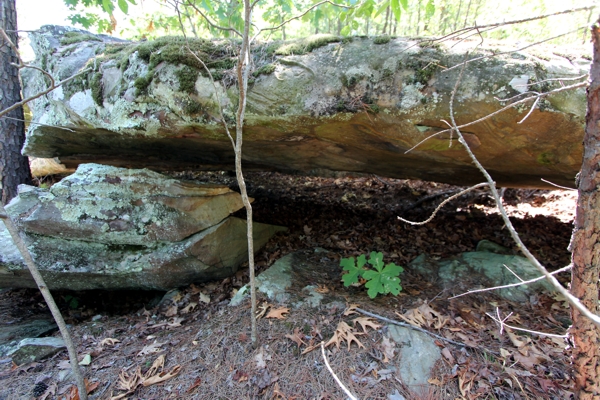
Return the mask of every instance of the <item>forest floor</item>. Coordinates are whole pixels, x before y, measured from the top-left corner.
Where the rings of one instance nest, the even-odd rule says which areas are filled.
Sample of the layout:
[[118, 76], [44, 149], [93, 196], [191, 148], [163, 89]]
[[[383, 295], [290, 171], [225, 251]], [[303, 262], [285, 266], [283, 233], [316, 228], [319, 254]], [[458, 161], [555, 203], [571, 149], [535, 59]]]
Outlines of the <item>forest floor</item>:
[[[458, 282], [449, 290], [406, 269], [401, 276], [403, 289], [399, 296], [381, 296], [371, 301], [363, 287], [345, 287], [335, 278], [322, 287], [323, 292], [343, 298], [345, 305], [315, 308], [289, 308], [289, 312], [258, 320], [259, 349], [251, 347], [249, 300], [234, 308], [228, 305], [231, 296], [248, 280], [246, 267], [233, 276], [222, 281], [191, 285], [170, 294], [171, 302], [157, 305], [164, 292], [55, 292], [75, 338], [80, 356], [91, 355], [91, 362], [83, 368], [90, 385], [92, 399], [343, 399], [344, 395], [326, 367], [319, 347], [305, 354], [307, 347], [332, 338], [340, 321], [349, 322], [360, 315], [344, 315], [350, 304], [359, 304], [361, 308], [390, 319], [402, 320], [400, 316], [413, 315], [423, 328], [468, 346], [461, 347], [438, 341], [444, 357], [437, 365], [429, 388], [411, 391], [390, 369], [389, 361], [399, 356], [389, 347], [385, 328], [369, 329], [351, 345], [329, 346], [326, 354], [333, 370], [358, 399], [384, 399], [396, 392], [410, 399], [569, 399], [573, 386], [566, 338], [542, 336], [499, 327], [486, 313], [508, 317], [505, 323], [563, 336], [570, 323], [569, 312], [562, 299], [542, 294], [532, 296], [526, 304], [505, 301], [493, 292], [484, 292], [449, 300], [450, 296], [470, 290], [478, 282]], [[386, 261], [405, 266], [421, 253], [443, 258], [474, 250], [480, 240], [487, 239], [517, 252], [486, 190], [474, 191], [447, 204], [433, 221], [420, 227], [398, 221], [397, 216], [417, 221], [426, 219], [443, 198], [460, 189], [454, 186], [417, 181], [369, 177], [318, 178], [269, 173], [246, 173], [250, 196], [254, 197], [254, 221], [287, 226], [289, 230], [273, 238], [255, 257], [259, 273], [290, 252], [302, 251], [324, 263], [339, 265], [339, 259], [380, 250]], [[504, 194], [513, 223], [527, 246], [551, 271], [570, 264], [569, 245], [577, 192], [508, 189]], [[0, 399], [31, 399], [40, 393], [39, 399], [75, 399], [70, 379], [59, 380], [68, 370], [68, 356], [64, 351], [48, 359], [17, 367], [8, 359], [0, 360]], [[0, 292], [0, 320], [10, 323], [49, 313], [36, 290], [8, 290]], [[180, 178], [223, 183], [236, 188], [235, 178], [225, 172], [174, 174]], [[568, 285], [569, 273], [562, 273], [558, 279]], [[313, 250], [318, 247], [327, 251], [317, 256]], [[268, 300], [259, 295], [259, 304]]]

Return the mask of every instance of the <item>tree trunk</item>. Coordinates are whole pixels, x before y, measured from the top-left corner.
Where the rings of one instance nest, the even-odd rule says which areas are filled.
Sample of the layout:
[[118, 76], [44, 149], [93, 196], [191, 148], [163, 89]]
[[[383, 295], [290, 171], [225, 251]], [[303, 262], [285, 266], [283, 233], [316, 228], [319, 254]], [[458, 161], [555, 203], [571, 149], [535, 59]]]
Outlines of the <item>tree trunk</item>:
[[[0, 201], [6, 205], [17, 193], [17, 185], [24, 183], [31, 183], [31, 176], [27, 157], [21, 156], [21, 150], [24, 144], [25, 136], [23, 108], [19, 107], [0, 120], [0, 186], [1, 194]], [[21, 101], [20, 85], [17, 67], [10, 64], [18, 62], [17, 56], [12, 48], [0, 38], [0, 111]], [[0, 0], [0, 28], [4, 29], [8, 36], [16, 46], [18, 42], [17, 29], [17, 20], [15, 4], [15, 0]]]
[[[571, 292], [592, 312], [598, 315], [599, 309], [598, 285], [600, 266], [600, 253], [598, 249], [600, 242], [598, 235], [600, 228], [600, 192], [597, 188], [600, 183], [600, 172], [597, 167], [600, 156], [600, 29], [598, 23], [592, 27], [592, 34], [594, 58], [590, 74], [591, 83], [588, 89], [588, 103], [584, 141], [584, 154], [582, 168], [580, 173], [579, 194], [573, 238], [573, 262]], [[577, 400], [600, 399], [600, 331], [586, 318], [573, 308], [571, 314], [573, 324], [569, 332], [573, 345], [572, 361], [574, 369]]]

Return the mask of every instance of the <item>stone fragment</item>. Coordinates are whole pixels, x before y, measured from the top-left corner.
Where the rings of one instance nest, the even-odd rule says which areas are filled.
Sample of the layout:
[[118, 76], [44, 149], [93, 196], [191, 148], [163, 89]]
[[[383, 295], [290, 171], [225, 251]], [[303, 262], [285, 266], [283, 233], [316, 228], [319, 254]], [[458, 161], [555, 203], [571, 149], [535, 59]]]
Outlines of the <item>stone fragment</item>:
[[423, 392], [427, 393], [427, 387], [431, 386], [427, 381], [432, 377], [431, 373], [435, 364], [441, 357], [441, 352], [439, 348], [432, 337], [424, 333], [410, 328], [393, 325], [388, 326], [390, 336], [400, 347], [400, 354], [398, 363], [399, 373], [402, 382], [406, 385], [413, 391], [418, 393], [425, 389]]
[[42, 338], [30, 338], [24, 339], [20, 342], [15, 352], [11, 354], [13, 362], [17, 365], [22, 365], [28, 363], [35, 362], [55, 354], [60, 351], [66, 348], [66, 347], [62, 338], [52, 337], [44, 337]]

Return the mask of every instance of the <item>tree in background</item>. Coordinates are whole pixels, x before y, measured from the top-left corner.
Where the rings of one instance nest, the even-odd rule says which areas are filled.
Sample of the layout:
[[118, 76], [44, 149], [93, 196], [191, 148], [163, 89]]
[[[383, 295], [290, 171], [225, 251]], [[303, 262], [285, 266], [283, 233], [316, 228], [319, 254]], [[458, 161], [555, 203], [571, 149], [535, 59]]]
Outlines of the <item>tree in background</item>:
[[[1, 195], [0, 200], [2, 204], [6, 204], [17, 195], [18, 184], [31, 183], [31, 176], [28, 159], [21, 152], [25, 139], [25, 129], [23, 108], [19, 107], [0, 119], [0, 185]], [[21, 101], [21, 92], [19, 76], [19, 70], [17, 66], [18, 58], [13, 49], [4, 38], [0, 36], [0, 111]], [[15, 0], [0, 0], [0, 28], [4, 30], [13, 43], [17, 44], [17, 18]]]

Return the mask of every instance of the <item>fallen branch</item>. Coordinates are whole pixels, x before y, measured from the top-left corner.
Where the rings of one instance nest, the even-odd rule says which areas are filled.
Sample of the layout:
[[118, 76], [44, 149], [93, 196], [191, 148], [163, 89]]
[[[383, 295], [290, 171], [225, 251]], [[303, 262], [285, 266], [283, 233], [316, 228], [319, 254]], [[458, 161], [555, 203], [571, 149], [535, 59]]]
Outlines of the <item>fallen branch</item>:
[[[474, 290], [469, 291], [449, 298], [449, 300], [475, 293], [497, 290], [519, 286], [524, 285], [530, 284], [547, 278], [543, 275], [536, 278], [530, 280], [518, 282], [516, 283], [493, 287]], [[572, 268], [572, 264], [571, 264], [550, 273], [553, 275], [570, 270]]]
[[484, 314], [486, 315], [496, 322], [500, 324], [500, 333], [502, 334], [503, 328], [508, 328], [514, 330], [521, 331], [540, 336], [560, 338], [564, 339], [568, 336], [567, 334], [561, 335], [548, 333], [521, 328], [509, 325], [504, 322], [513, 314], [511, 313], [503, 319], [500, 319], [499, 312], [498, 308], [496, 309], [498, 318], [496, 318], [488, 313]]
[[325, 352], [324, 342], [322, 341], [321, 340], [321, 345], [322, 355], [323, 359], [328, 370], [333, 377], [336, 382], [339, 386], [344, 392], [351, 400], [357, 400], [357, 398], [353, 395], [351, 393], [343, 384], [331, 368], [326, 355]]
[[428, 219], [424, 221], [420, 222], [416, 222], [410, 221], [398, 216], [397, 218], [402, 221], [409, 224], [414, 225], [423, 225], [429, 223], [436, 215], [443, 206], [452, 200], [463, 195], [464, 194], [470, 191], [483, 186], [488, 186], [488, 183], [480, 183], [469, 188], [463, 190], [459, 192], [454, 195], [447, 198], [442, 202], [436, 208]]
[[372, 313], [367, 311], [360, 308], [355, 308], [353, 309], [363, 314], [380, 320], [385, 322], [399, 326], [410, 328], [429, 335], [434, 337], [438, 339], [452, 344], [461, 347], [473, 347], [466, 344], [457, 342], [431, 332], [425, 329], [406, 323], [390, 319], [377, 314]]

